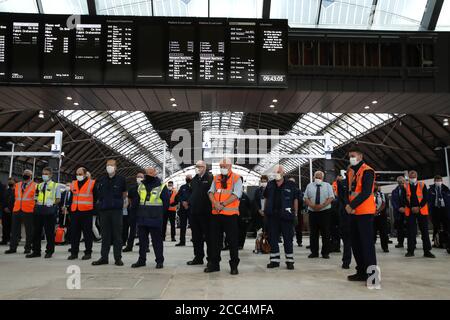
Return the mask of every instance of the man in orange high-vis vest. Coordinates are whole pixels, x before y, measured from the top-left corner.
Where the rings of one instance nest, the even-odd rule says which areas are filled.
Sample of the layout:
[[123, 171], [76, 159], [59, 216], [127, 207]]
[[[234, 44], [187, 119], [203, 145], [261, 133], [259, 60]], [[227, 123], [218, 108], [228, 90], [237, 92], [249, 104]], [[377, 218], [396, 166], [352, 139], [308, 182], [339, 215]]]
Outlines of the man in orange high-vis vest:
[[165, 241], [167, 226], [167, 225], [170, 220], [171, 234], [171, 241], [174, 242], [176, 241], [175, 237], [176, 233], [176, 219], [177, 205], [175, 202], [175, 198], [177, 194], [177, 190], [174, 188], [174, 184], [172, 180], [167, 183], [167, 188], [170, 194], [170, 205], [164, 214], [163, 218], [162, 235], [163, 241]]
[[243, 185], [239, 175], [232, 172], [232, 164], [230, 159], [223, 159], [220, 163], [220, 174], [215, 175], [209, 191], [209, 197], [212, 204], [212, 213], [210, 221], [210, 230], [211, 256], [207, 266], [204, 271], [208, 273], [213, 272], [220, 271], [220, 257], [222, 245], [223, 233], [225, 232], [229, 245], [231, 274], [236, 276], [238, 273], [239, 258], [238, 253], [239, 249], [238, 244], [238, 220], [240, 199], [243, 189]]
[[369, 269], [368, 268], [377, 264], [375, 249], [373, 224], [376, 211], [376, 204], [373, 196], [375, 177], [375, 173], [373, 169], [364, 162], [362, 151], [354, 145], [349, 151], [350, 166], [347, 171], [348, 197], [348, 203], [345, 208], [346, 212], [350, 215], [350, 224], [351, 246], [356, 263], [356, 274], [348, 276], [348, 281], [367, 281]]
[[22, 176], [23, 180], [15, 185], [15, 199], [12, 217], [12, 224], [10, 246], [9, 250], [5, 251], [6, 254], [16, 253], [19, 241], [19, 237], [22, 223], [24, 224], [26, 236], [25, 249], [24, 253], [27, 254], [31, 253], [33, 225], [33, 217], [35, 205], [35, 200], [37, 184], [32, 179], [33, 174], [31, 170], [25, 169]]
[[407, 250], [406, 257], [413, 257], [416, 244], [417, 230], [417, 223], [419, 226], [423, 244], [424, 257], [431, 258], [436, 258], [431, 252], [431, 245], [428, 227], [428, 191], [424, 182], [417, 182], [417, 171], [409, 171], [409, 181], [405, 185], [403, 195], [403, 206], [407, 222], [408, 230]]
[[78, 258], [80, 240], [82, 231], [85, 244], [85, 250], [82, 260], [87, 260], [91, 259], [93, 240], [92, 226], [93, 222], [93, 213], [95, 201], [94, 192], [95, 181], [88, 177], [86, 168], [81, 167], [76, 170], [76, 180], [73, 181], [71, 185], [72, 199], [70, 207], [71, 217], [71, 254], [68, 258], [68, 260], [73, 260]]

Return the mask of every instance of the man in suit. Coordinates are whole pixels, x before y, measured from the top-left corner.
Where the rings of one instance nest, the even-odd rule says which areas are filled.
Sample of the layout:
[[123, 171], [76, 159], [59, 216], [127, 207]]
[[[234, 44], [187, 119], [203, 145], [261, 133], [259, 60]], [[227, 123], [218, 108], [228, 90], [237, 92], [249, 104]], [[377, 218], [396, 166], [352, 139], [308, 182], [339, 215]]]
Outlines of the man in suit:
[[[448, 238], [450, 207], [450, 191], [448, 186], [444, 185], [442, 177], [443, 176], [437, 175], [434, 178], [434, 184], [430, 186], [428, 194], [429, 196], [428, 203], [431, 217], [433, 225], [433, 241], [440, 246], [447, 245], [447, 251], [450, 251], [450, 247], [448, 243]], [[442, 231], [441, 235], [446, 235], [442, 239], [438, 236]]]
[[393, 210], [394, 220], [394, 226], [397, 232], [397, 238], [398, 244], [394, 247], [399, 248], [404, 248], [404, 241], [406, 232], [405, 231], [405, 217], [404, 210], [401, 206], [403, 196], [402, 192], [404, 191], [405, 178], [403, 176], [399, 176], [397, 179], [398, 186], [392, 191], [391, 198], [391, 202]]

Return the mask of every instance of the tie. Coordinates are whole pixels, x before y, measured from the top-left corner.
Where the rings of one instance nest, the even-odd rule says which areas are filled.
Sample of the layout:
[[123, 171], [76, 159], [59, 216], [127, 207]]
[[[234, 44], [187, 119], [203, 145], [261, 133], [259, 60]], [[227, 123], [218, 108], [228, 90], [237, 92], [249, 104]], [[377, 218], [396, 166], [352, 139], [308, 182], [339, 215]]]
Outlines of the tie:
[[45, 182], [42, 189], [43, 195], [43, 201], [45, 205], [45, 198], [46, 192], [45, 194], [46, 190], [47, 183]]
[[319, 204], [321, 203], [320, 200], [320, 187], [322, 186], [318, 185], [315, 187], [317, 187], [316, 191], [315, 204]]

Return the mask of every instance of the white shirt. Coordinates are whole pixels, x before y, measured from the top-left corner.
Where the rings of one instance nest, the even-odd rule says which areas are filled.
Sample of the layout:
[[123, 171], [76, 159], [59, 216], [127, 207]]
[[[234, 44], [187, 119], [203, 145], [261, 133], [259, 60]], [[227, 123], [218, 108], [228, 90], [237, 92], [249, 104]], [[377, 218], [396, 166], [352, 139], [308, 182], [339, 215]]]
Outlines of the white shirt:
[[[332, 198], [333, 199], [335, 198], [332, 186], [328, 183], [323, 181], [320, 185], [320, 201], [322, 205], [328, 198]], [[308, 199], [314, 204], [315, 204], [316, 196], [317, 184], [316, 182], [312, 182], [307, 185], [304, 195], [304, 200]], [[331, 202], [330, 204], [318, 211], [321, 211], [331, 209]], [[307, 208], [311, 211], [316, 211], [309, 207]]]

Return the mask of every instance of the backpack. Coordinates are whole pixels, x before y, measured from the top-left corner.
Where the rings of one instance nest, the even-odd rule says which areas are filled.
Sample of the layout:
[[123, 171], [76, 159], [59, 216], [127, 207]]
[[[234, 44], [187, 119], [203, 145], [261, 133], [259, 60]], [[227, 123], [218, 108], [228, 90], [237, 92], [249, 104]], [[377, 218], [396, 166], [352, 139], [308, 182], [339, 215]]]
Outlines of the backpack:
[[257, 253], [267, 254], [270, 253], [271, 248], [269, 243], [267, 233], [263, 232], [260, 232], [256, 238], [255, 243], [255, 250], [252, 252]]

